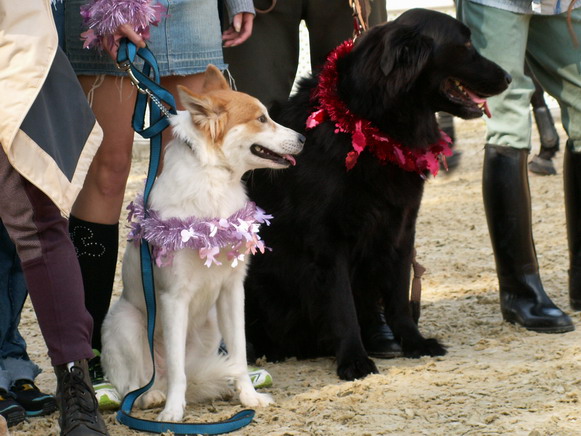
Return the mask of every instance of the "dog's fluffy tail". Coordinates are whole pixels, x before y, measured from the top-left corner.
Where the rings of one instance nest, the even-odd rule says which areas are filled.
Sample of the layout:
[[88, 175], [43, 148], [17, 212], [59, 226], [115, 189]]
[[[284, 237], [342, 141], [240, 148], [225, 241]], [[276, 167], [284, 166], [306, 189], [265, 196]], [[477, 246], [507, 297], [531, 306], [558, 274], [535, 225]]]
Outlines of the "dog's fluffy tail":
[[186, 399], [189, 402], [198, 402], [222, 398], [229, 398], [233, 396], [234, 392], [233, 374], [235, 373], [234, 366], [228, 356], [216, 353], [215, 355], [210, 355], [203, 358], [198, 357], [193, 359], [187, 363], [188, 384], [187, 388]]

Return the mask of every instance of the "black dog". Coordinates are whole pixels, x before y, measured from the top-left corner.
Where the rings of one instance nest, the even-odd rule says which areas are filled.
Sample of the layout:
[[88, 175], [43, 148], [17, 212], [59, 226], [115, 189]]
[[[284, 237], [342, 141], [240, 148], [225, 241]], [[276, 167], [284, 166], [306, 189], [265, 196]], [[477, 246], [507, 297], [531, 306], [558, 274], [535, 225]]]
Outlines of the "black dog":
[[471, 45], [469, 28], [445, 14], [414, 8], [393, 21], [373, 28], [357, 39], [353, 47], [347, 42], [330, 55], [326, 65], [317, 77], [303, 80], [299, 91], [282, 111], [279, 122], [306, 135], [307, 141], [295, 167], [281, 172], [255, 171], [248, 181], [251, 198], [273, 216], [272, 225], [261, 230], [265, 242], [273, 250], [253, 259], [246, 282], [246, 312], [247, 338], [254, 346], [257, 355], [276, 361], [292, 356], [300, 358], [336, 355], [339, 378], [350, 380], [378, 372], [362, 345], [359, 323], [365, 323], [377, 302], [383, 300], [387, 322], [402, 345], [405, 356], [442, 355], [447, 351], [434, 339], [424, 339], [409, 311], [409, 290], [416, 221], [427, 173], [437, 171], [439, 155], [447, 153], [448, 147], [442, 138], [434, 113], [444, 111], [466, 119], [479, 117], [487, 110], [484, 97], [495, 95], [507, 88], [510, 78], [500, 67], [479, 55]]

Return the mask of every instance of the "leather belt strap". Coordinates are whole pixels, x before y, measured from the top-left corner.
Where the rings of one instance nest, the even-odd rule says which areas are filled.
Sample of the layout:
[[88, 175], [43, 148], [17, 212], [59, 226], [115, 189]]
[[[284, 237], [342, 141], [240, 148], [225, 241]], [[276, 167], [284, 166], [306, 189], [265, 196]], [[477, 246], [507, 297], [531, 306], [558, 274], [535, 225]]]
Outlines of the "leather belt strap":
[[370, 14], [371, 9], [369, 0], [349, 0], [350, 5], [353, 11], [354, 24], [354, 28], [353, 39], [355, 40], [362, 33], [368, 29], [368, 18]]
[[416, 252], [414, 248], [414, 250], [412, 261], [413, 278], [412, 279], [410, 301], [409, 303], [412, 316], [416, 324], [418, 324], [421, 312], [421, 277], [427, 269], [417, 262], [416, 257]]

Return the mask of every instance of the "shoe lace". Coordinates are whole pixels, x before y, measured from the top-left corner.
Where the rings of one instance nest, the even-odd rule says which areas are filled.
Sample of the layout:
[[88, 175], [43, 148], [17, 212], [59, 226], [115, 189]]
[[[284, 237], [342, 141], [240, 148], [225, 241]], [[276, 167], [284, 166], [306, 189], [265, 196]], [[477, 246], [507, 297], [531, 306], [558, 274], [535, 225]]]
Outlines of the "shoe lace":
[[80, 367], [73, 366], [63, 377], [63, 404], [67, 421], [72, 423], [77, 421], [84, 422], [95, 423], [96, 419], [96, 412], [98, 405], [91, 388], [85, 382], [83, 378], [83, 371]]

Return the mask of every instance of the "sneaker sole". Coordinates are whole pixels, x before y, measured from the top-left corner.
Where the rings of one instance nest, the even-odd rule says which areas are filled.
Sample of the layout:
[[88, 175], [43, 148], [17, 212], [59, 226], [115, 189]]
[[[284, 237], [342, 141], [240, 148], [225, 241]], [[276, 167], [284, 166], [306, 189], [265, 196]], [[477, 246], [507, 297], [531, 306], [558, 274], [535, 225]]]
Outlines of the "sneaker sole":
[[41, 416], [50, 414], [54, 413], [57, 409], [57, 405], [56, 401], [44, 405], [42, 409], [38, 410], [26, 410], [26, 416], [30, 417]]
[[273, 383], [272, 376], [266, 371], [261, 371], [253, 368], [249, 373], [252, 384], [255, 389], [271, 387]]
[[15, 410], [8, 409], [1, 412], [2, 415], [6, 420], [8, 427], [10, 427], [18, 424], [26, 420], [26, 414], [24, 410], [17, 407]]
[[116, 390], [114, 386], [107, 382], [105, 383], [101, 382], [97, 383], [93, 382], [93, 388], [98, 404], [100, 410], [115, 410], [120, 408], [121, 403], [121, 399], [120, 395]]
[[272, 386], [272, 380], [265, 380], [265, 381], [259, 384], [254, 384], [253, 382], [253, 387], [256, 389], [267, 388]]
[[115, 410], [120, 408], [120, 402], [113, 400], [112, 400], [106, 395], [102, 395], [98, 397], [98, 404], [99, 410]]

